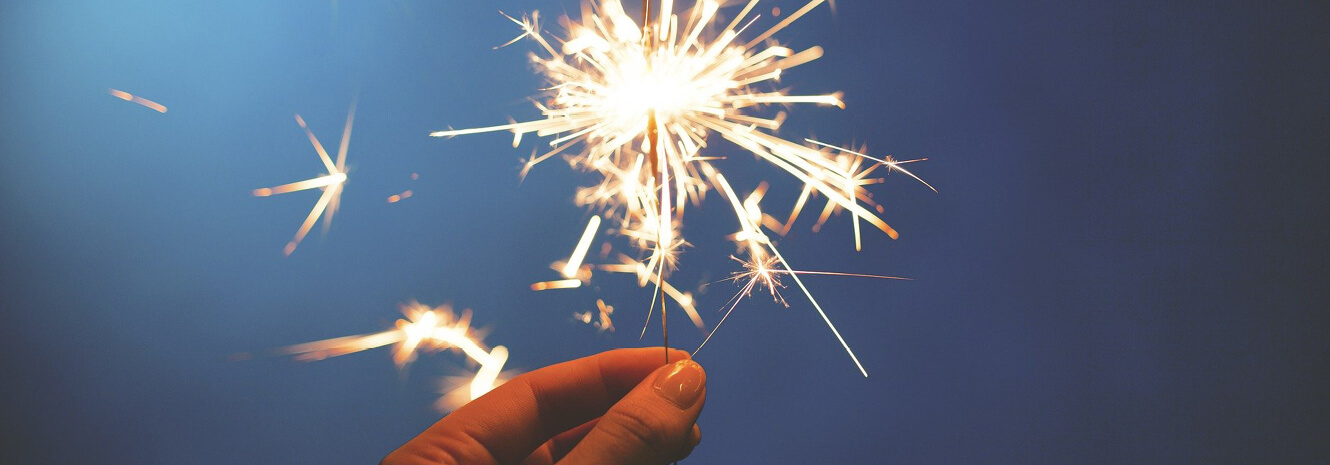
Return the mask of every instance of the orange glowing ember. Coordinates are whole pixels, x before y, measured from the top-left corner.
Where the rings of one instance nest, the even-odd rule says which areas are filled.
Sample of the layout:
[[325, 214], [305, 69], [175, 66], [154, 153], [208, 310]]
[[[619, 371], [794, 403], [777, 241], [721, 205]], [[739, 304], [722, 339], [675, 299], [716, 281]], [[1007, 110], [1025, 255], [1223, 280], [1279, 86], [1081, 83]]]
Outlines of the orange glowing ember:
[[485, 347], [480, 333], [470, 326], [471, 312], [465, 309], [460, 316], [453, 313], [449, 306], [430, 307], [413, 301], [401, 307], [406, 318], [397, 320], [395, 328], [377, 333], [336, 338], [290, 346], [277, 350], [281, 354], [293, 355], [297, 360], [306, 361], [319, 360], [395, 344], [392, 361], [400, 368], [404, 368], [416, 359], [419, 351], [435, 352], [446, 350], [458, 351], [481, 366], [469, 382], [454, 386], [450, 393], [439, 401], [440, 410], [451, 410], [486, 393], [506, 380], [502, 375], [502, 369], [508, 357], [508, 350], [503, 346]]

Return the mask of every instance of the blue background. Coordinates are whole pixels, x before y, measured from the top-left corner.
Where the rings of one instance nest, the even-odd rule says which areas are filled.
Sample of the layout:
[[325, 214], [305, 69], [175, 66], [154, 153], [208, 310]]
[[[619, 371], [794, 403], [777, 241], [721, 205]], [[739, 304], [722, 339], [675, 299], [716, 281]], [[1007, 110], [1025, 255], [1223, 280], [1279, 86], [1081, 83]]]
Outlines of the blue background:
[[[936, 195], [900, 176], [875, 190], [901, 240], [866, 233], [864, 252], [856, 255], [845, 216], [813, 235], [806, 219], [780, 244], [798, 268], [893, 274], [917, 278], [908, 283], [808, 277], [807, 281], [872, 374], [863, 379], [809, 306], [791, 289], [789, 310], [760, 297], [746, 302], [698, 357], [710, 374], [703, 443], [686, 463], [1318, 463], [1330, 462], [1324, 228], [1327, 164], [1327, 15], [1309, 3], [1275, 6], [1254, 2], [842, 2], [836, 17], [823, 6], [777, 37], [796, 48], [822, 44], [825, 58], [787, 73], [782, 84], [810, 93], [845, 90], [848, 109], [796, 108], [782, 133], [842, 143], [868, 143], [873, 154], [931, 158], [916, 170], [941, 189]], [[526, 98], [541, 84], [525, 60], [530, 42], [492, 51], [518, 32], [494, 10], [552, 16], [579, 9], [575, 2], [131, 2], [11, 1], [0, 4], [0, 306], [1, 460], [18, 463], [372, 463], [435, 420], [433, 380], [462, 366], [449, 354], [424, 359], [403, 377], [383, 349], [307, 365], [272, 356], [234, 362], [229, 355], [380, 329], [397, 317], [397, 304], [411, 299], [477, 309], [476, 323], [493, 329], [488, 341], [511, 348], [510, 368], [530, 369], [616, 347], [659, 344], [658, 332], [635, 338], [649, 296], [626, 281], [605, 280], [603, 289], [537, 293], [526, 289], [572, 248], [587, 216], [570, 202], [574, 187], [588, 181], [557, 162], [541, 166], [519, 186], [518, 164], [535, 142], [514, 151], [503, 133], [437, 140], [428, 131], [536, 117]], [[249, 190], [315, 176], [322, 168], [291, 115], [300, 112], [325, 144], [335, 146], [348, 104], [360, 96], [343, 208], [326, 237], [315, 231], [289, 259], [280, 250], [318, 195], [308, 192], [258, 199]], [[721, 236], [734, 230], [720, 198], [713, 197], [691, 217], [681, 285], [715, 281], [734, 269]], [[725, 164], [741, 192], [772, 178], [771, 211], [787, 209], [798, 185], [746, 156]], [[569, 319], [601, 296], [617, 306], [618, 333], [602, 335]], [[165, 115], [110, 97], [108, 87], [139, 94], [169, 106]], [[707, 316], [734, 291], [722, 284], [700, 297]], [[701, 336], [680, 323], [671, 334], [676, 346], [695, 347]], [[384, 199], [409, 187], [416, 196], [395, 205]], [[775, 0], [761, 5], [793, 11], [800, 3]]]

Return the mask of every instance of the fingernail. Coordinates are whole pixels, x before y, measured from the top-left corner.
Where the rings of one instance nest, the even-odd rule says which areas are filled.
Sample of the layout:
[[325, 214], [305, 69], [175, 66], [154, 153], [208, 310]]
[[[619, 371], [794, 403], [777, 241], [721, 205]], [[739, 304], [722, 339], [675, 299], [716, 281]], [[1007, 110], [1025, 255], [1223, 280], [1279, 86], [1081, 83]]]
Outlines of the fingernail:
[[700, 365], [691, 360], [683, 360], [673, 364], [668, 370], [658, 376], [653, 385], [657, 394], [669, 400], [681, 409], [688, 409], [696, 403], [702, 392], [705, 382], [705, 375]]

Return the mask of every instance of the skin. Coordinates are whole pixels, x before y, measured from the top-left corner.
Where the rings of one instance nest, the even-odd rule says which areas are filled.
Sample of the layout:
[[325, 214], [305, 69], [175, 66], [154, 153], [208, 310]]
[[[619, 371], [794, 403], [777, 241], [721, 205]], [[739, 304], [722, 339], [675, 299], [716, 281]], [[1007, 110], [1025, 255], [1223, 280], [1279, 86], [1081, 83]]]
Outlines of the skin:
[[662, 347], [615, 350], [546, 367], [517, 377], [450, 414], [384, 458], [382, 465], [491, 464], [551, 465], [600, 464], [665, 464], [685, 458], [702, 439], [696, 422], [705, 402], [705, 372], [684, 351], [670, 350], [669, 359], [677, 362], [662, 366]]

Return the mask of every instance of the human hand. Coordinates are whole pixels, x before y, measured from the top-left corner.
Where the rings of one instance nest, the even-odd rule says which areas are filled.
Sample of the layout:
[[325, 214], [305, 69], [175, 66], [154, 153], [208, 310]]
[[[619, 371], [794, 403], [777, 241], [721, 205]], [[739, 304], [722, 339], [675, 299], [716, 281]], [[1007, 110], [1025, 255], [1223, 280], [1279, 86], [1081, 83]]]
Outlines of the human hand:
[[547, 367], [518, 376], [451, 413], [383, 459], [382, 465], [473, 464], [571, 465], [576, 464], [662, 464], [685, 458], [702, 439], [696, 422], [705, 401], [705, 372], [686, 352], [670, 349], [669, 359], [677, 362], [662, 366], [661, 347], [615, 350]]

